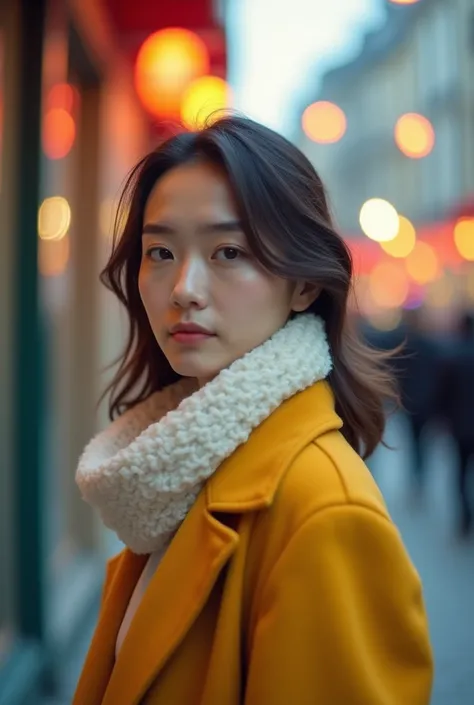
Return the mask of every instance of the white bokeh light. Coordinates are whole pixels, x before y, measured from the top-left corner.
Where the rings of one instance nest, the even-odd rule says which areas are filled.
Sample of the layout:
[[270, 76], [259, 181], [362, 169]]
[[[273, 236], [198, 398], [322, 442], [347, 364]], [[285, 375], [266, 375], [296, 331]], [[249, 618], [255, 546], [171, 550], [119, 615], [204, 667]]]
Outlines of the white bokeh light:
[[361, 228], [366, 235], [371, 239], [378, 242], [384, 242], [392, 240], [396, 237], [399, 229], [399, 216], [394, 206], [384, 199], [376, 198], [372, 198], [365, 202], [361, 208], [359, 220]]

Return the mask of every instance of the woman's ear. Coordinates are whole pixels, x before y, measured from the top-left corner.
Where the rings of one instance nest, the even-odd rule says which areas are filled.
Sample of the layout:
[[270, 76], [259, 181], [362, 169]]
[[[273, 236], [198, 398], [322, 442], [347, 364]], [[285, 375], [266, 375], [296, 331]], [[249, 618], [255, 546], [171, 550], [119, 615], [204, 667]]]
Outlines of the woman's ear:
[[291, 308], [293, 312], [303, 312], [317, 299], [321, 292], [321, 285], [312, 284], [305, 282], [298, 282], [293, 293]]

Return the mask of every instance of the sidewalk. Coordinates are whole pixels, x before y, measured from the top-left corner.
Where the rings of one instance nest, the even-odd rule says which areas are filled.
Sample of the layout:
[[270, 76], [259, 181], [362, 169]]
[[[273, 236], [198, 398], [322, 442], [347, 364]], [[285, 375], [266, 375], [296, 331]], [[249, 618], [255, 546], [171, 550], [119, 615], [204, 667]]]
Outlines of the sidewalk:
[[427, 439], [426, 493], [418, 507], [410, 497], [410, 477], [406, 430], [402, 419], [396, 418], [390, 425], [387, 437], [389, 445], [397, 446], [400, 450], [392, 451], [382, 448], [377, 452], [373, 465], [374, 475], [384, 494], [393, 518], [400, 530], [408, 550], [422, 578], [435, 658], [435, 685], [431, 705], [474, 705], [474, 541], [472, 537], [464, 542], [457, 539], [454, 533], [455, 519], [454, 458], [450, 440], [435, 434]]

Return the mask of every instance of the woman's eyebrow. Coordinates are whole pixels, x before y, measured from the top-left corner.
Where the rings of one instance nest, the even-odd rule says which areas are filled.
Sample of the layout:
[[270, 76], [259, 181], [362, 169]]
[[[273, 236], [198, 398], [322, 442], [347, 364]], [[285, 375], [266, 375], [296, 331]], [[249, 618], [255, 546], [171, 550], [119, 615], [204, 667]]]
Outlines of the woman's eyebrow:
[[234, 219], [230, 220], [208, 223], [199, 227], [198, 229], [203, 232], [208, 232], [212, 233], [219, 232], [227, 232], [231, 233], [236, 232], [242, 232], [243, 229], [240, 221]]
[[[234, 233], [243, 231], [241, 222], [237, 220], [227, 220], [225, 221], [210, 222], [201, 225], [197, 228], [199, 232], [211, 234], [218, 232]], [[142, 230], [143, 235], [152, 234], [173, 235], [176, 231], [174, 228], [168, 225], [160, 223], [151, 223], [145, 223]]]
[[142, 229], [142, 235], [149, 234], [172, 234], [176, 231], [173, 228], [167, 225], [158, 223], [145, 223]]

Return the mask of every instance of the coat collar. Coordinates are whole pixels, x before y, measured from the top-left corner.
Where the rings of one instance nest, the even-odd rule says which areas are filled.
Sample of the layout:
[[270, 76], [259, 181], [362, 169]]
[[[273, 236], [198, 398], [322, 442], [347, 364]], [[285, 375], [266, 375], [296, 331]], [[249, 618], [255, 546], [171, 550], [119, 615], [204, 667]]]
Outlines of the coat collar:
[[206, 486], [207, 504], [209, 512], [239, 512], [254, 511], [271, 505], [282, 476], [293, 459], [306, 444], [323, 433], [342, 426], [342, 421], [336, 413], [333, 394], [328, 384], [322, 381], [286, 401], [262, 424], [254, 431], [247, 442], [222, 464], [218, 471], [211, 477]]
[[210, 479], [192, 507], [171, 544], [150, 583], [124, 641], [115, 665], [114, 657], [117, 634], [135, 585], [147, 559], [126, 550], [116, 559], [98, 624], [73, 705], [137, 705], [187, 632], [204, 605], [222, 569], [236, 549], [239, 542], [239, 534], [218, 519], [218, 513], [244, 513], [270, 506], [283, 476], [295, 457], [309, 442], [327, 431], [341, 427], [342, 422], [335, 412], [332, 393], [327, 383], [319, 382], [285, 402], [253, 432], [246, 444], [238, 448]]

